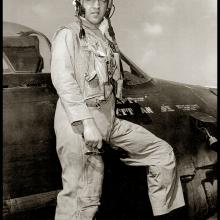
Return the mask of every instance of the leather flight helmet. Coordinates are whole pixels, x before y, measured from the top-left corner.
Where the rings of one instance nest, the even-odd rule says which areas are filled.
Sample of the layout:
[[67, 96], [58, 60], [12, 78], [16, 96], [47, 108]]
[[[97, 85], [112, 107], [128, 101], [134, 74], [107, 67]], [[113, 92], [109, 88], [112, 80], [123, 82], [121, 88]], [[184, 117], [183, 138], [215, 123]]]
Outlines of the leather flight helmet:
[[[84, 16], [85, 13], [85, 9], [82, 7], [83, 3], [84, 0], [75, 0], [76, 6], [76, 10], [79, 16]], [[105, 16], [107, 18], [109, 17], [113, 4], [113, 0], [107, 0], [108, 2], [108, 4]]]

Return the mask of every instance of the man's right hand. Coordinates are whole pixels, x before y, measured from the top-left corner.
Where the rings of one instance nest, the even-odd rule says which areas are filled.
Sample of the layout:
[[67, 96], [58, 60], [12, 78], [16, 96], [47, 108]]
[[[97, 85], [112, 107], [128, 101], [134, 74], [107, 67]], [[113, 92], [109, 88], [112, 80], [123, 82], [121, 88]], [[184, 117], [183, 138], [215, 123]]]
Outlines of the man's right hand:
[[83, 121], [83, 128], [84, 126], [83, 132], [85, 143], [87, 147], [92, 149], [95, 148], [101, 149], [102, 145], [102, 137], [93, 119], [86, 119], [84, 120]]

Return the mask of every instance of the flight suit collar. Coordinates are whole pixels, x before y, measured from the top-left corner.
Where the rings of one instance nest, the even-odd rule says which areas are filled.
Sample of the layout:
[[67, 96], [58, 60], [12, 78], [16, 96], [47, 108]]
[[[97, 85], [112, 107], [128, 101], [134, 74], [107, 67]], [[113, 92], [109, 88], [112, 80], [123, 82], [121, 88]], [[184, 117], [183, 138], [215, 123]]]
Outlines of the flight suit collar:
[[99, 30], [99, 28], [95, 25], [94, 25], [87, 21], [84, 17], [80, 17], [82, 21], [83, 26], [92, 30]]

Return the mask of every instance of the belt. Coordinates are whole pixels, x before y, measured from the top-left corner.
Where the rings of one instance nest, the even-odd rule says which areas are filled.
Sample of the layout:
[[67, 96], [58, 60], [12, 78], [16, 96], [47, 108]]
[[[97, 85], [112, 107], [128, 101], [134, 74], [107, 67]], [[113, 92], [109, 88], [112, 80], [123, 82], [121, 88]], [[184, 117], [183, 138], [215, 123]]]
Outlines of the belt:
[[113, 94], [111, 94], [107, 99], [103, 100], [96, 99], [90, 100], [92, 99], [85, 100], [86, 105], [89, 107], [97, 107], [95, 108], [100, 109], [102, 105], [103, 105], [109, 101], [110, 97], [112, 97]]

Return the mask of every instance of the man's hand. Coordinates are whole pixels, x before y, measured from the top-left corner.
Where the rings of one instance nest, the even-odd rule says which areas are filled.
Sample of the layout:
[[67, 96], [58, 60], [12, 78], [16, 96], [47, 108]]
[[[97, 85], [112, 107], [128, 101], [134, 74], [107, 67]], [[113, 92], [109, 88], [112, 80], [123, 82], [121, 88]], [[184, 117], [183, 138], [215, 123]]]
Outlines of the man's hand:
[[102, 145], [102, 137], [93, 119], [86, 119], [84, 120], [83, 121], [83, 126], [84, 128], [83, 133], [85, 141], [86, 146], [89, 148], [96, 148], [101, 149]]

